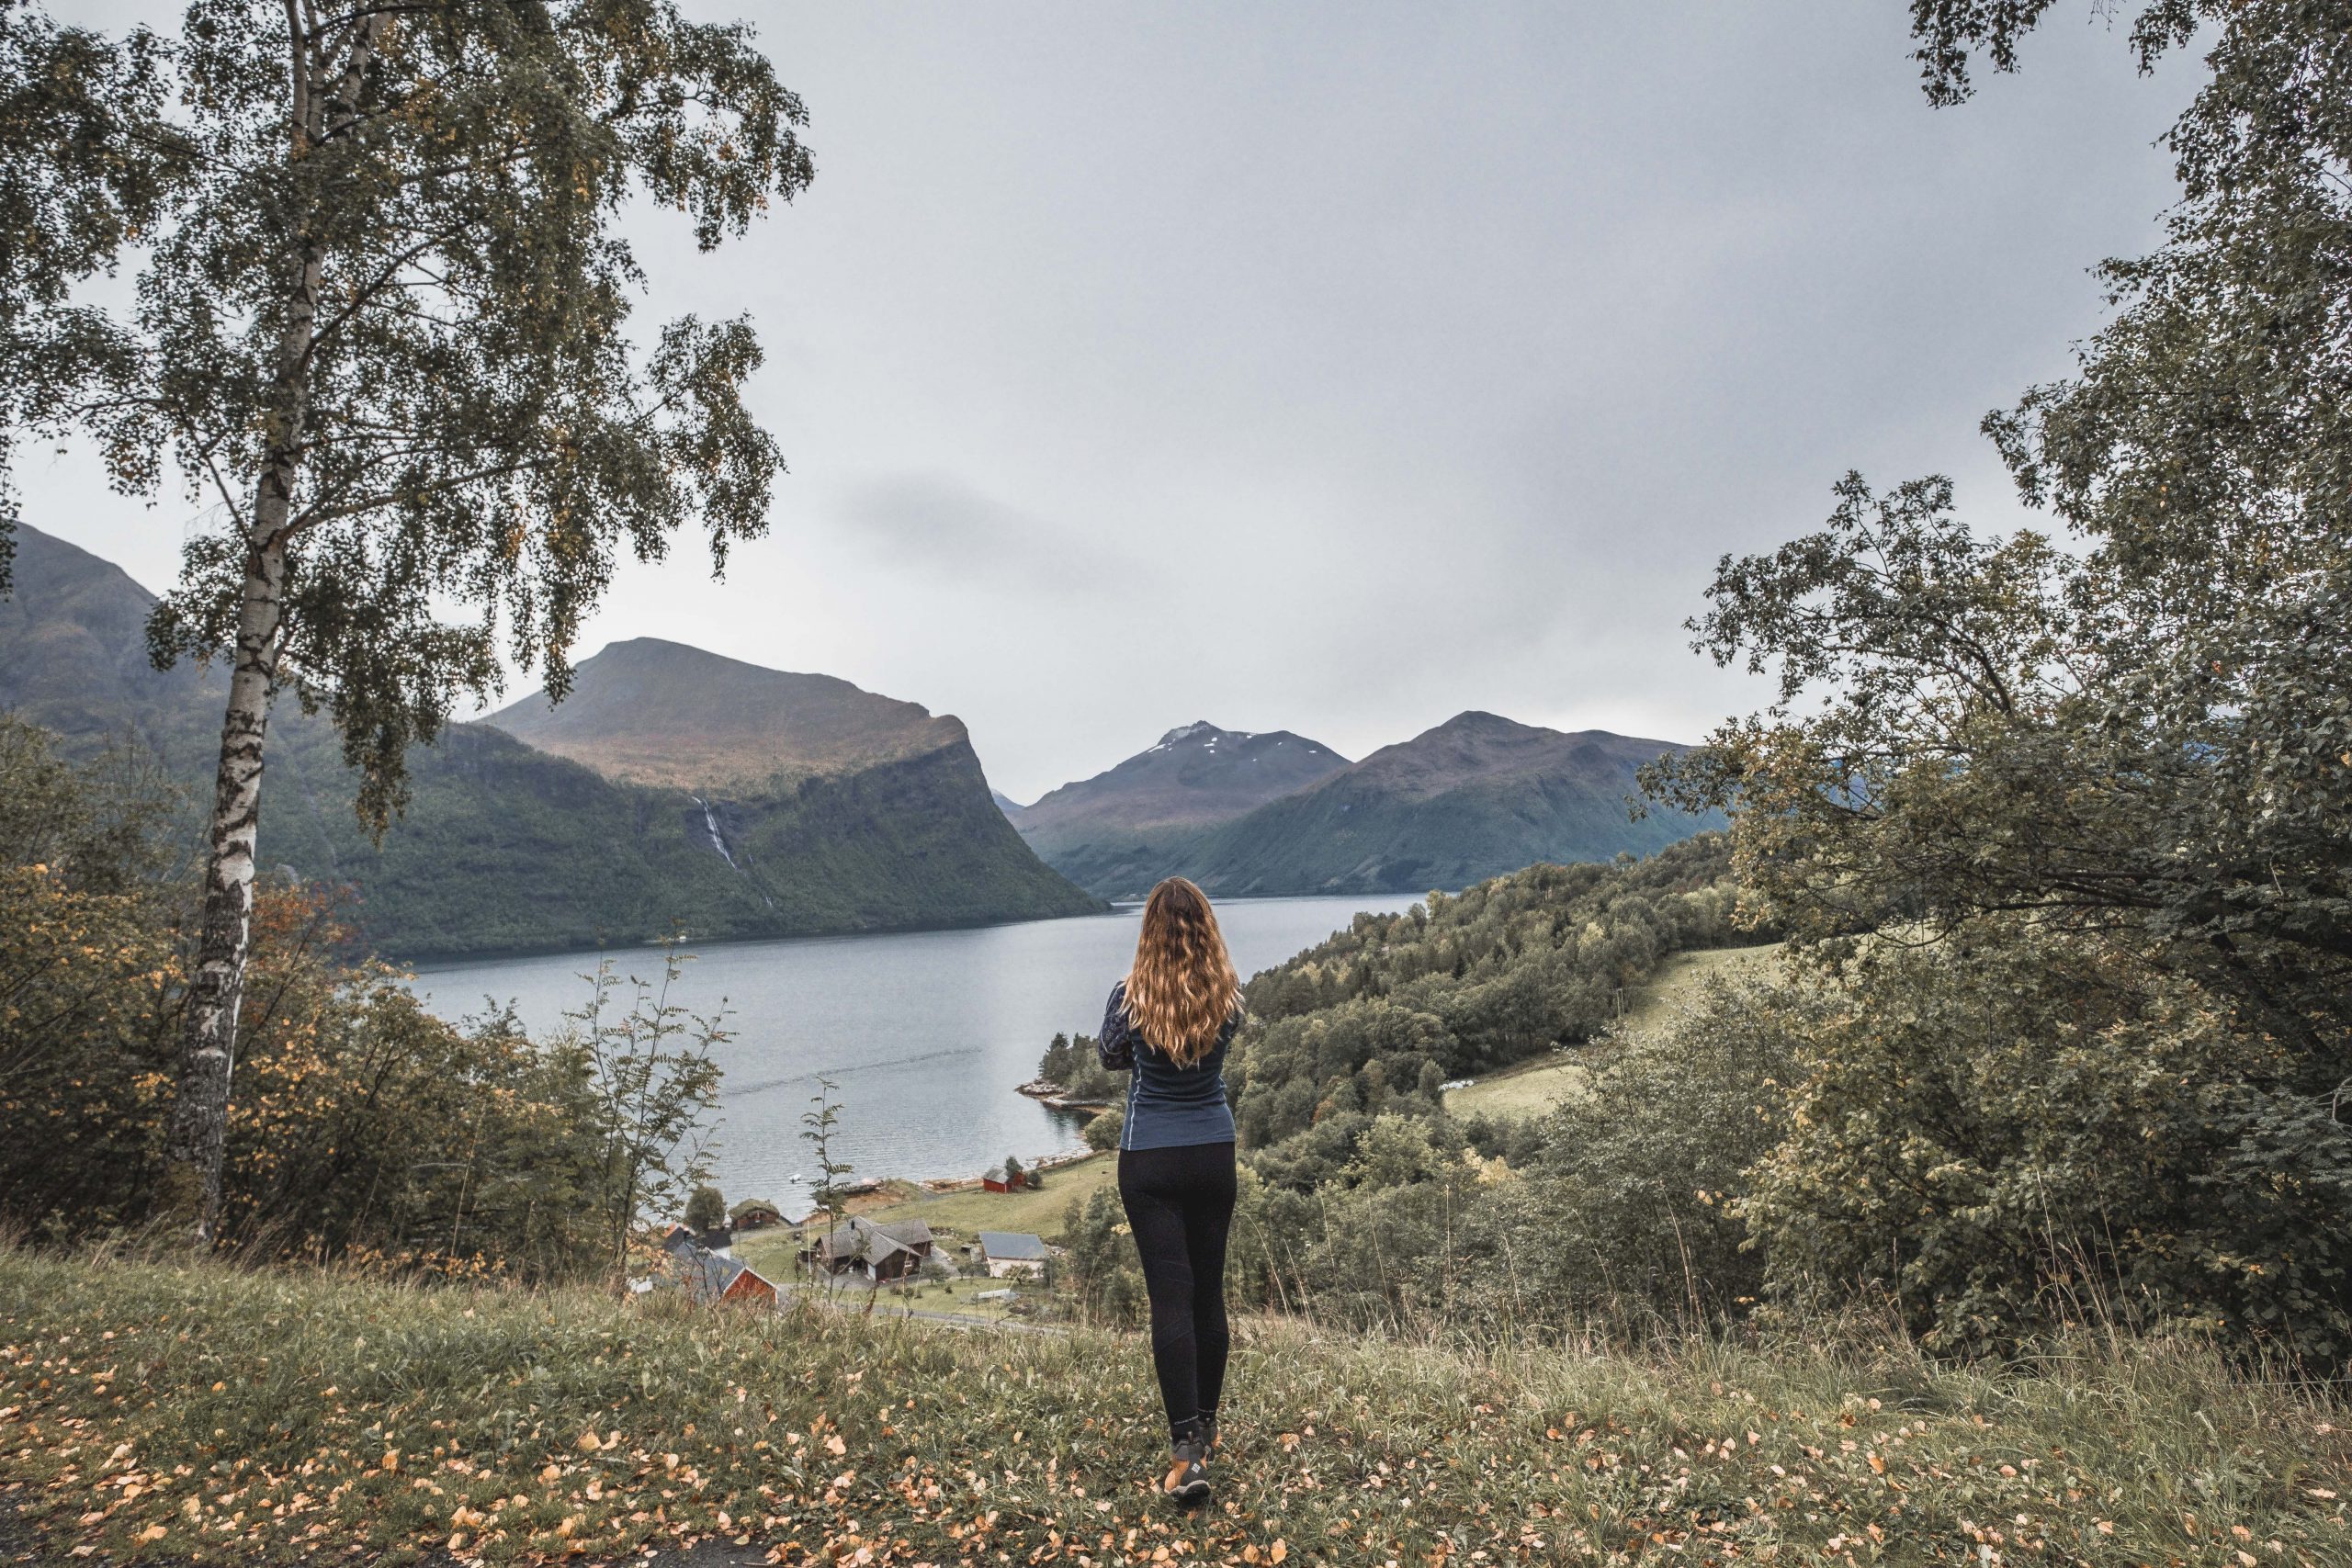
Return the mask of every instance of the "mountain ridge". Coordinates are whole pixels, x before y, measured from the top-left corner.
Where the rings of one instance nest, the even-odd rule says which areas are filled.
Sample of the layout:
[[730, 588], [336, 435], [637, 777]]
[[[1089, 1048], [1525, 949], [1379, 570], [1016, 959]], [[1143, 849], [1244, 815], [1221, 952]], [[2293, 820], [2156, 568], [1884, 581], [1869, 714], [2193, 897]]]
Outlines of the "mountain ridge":
[[[622, 777], [532, 746], [493, 724], [452, 724], [438, 745], [411, 750], [412, 804], [379, 843], [369, 839], [350, 809], [355, 786], [331, 724], [285, 701], [272, 712], [260, 846], [262, 864], [298, 878], [356, 886], [356, 922], [386, 954], [410, 960], [570, 950], [684, 934], [701, 941], [971, 925], [1087, 912], [1101, 906], [1035, 857], [994, 804], [962, 724], [839, 682], [845, 692], [922, 716], [901, 727], [929, 740], [860, 764], [809, 768], [696, 792]], [[104, 558], [19, 523], [14, 597], [0, 602], [0, 705], [62, 735], [69, 752], [88, 756], [128, 731], [151, 749], [183, 791], [192, 837], [195, 804], [207, 798], [219, 730], [221, 671], [184, 666], [159, 672], [146, 662], [143, 625], [155, 596]]]
[[[1638, 823], [1625, 807], [1640, 765], [1679, 746], [1595, 729], [1566, 733], [1473, 708], [1353, 762], [1290, 731], [1237, 732], [1200, 720], [1168, 730], [1152, 748], [1008, 813], [1043, 859], [1100, 897], [1137, 897], [1163, 876], [1183, 874], [1222, 897], [1393, 893], [1458, 887], [1544, 861], [1592, 861], [1649, 852], [1722, 823], [1718, 816], [1690, 817], [1655, 807]], [[1266, 756], [1284, 756], [1288, 773], [1253, 771]], [[1193, 774], [1219, 769], [1213, 787]]]
[[1690, 815], [1655, 806], [1638, 821], [1628, 809], [1640, 766], [1680, 745], [1596, 729], [1569, 732], [1520, 723], [1483, 710], [1467, 710], [1408, 739], [1382, 748], [1350, 768], [1204, 833], [1186, 846], [1178, 868], [1212, 893], [1226, 896], [1390, 893], [1457, 888], [1538, 863], [1605, 861], [1622, 852], [1644, 854], [1724, 823], [1719, 814]]
[[1148, 874], [1193, 835], [1308, 785], [1348, 765], [1347, 759], [1328, 747], [1290, 731], [1243, 732], [1199, 720], [1166, 731], [1154, 745], [1091, 777], [1063, 784], [1012, 816], [1015, 825], [1039, 856], [1091, 892], [1135, 892], [1158, 878]]
[[900, 761], [969, 740], [963, 723], [951, 716], [933, 716], [923, 705], [865, 691], [839, 677], [775, 670], [662, 638], [644, 637], [613, 641], [574, 667], [572, 686], [561, 704], [548, 705], [541, 691], [476, 719], [549, 753], [582, 762], [608, 777], [633, 783], [693, 789], [756, 785]]

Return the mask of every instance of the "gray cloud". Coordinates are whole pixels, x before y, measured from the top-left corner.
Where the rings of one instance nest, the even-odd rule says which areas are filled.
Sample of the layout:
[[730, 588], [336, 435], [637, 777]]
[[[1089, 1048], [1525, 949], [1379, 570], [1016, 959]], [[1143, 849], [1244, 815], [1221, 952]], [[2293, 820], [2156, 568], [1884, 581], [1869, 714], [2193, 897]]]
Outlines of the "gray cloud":
[[1092, 533], [1067, 528], [984, 495], [949, 475], [904, 473], [874, 477], [853, 484], [835, 510], [848, 543], [898, 571], [945, 574], [958, 581], [1015, 582], [1043, 591], [1064, 592], [1104, 585], [1132, 563], [1108, 529]]
[[[2091, 264], [2147, 248], [2171, 182], [2155, 138], [2185, 96], [2192, 65], [2138, 79], [2120, 33], [2063, 10], [2030, 41], [2025, 71], [1952, 112], [1923, 105], [1900, 5], [1424, 5], [1388, 0], [994, 6], [701, 3], [710, 16], [745, 11], [812, 113], [818, 182], [741, 245], [704, 258], [670, 215], [629, 219], [653, 286], [645, 314], [752, 312], [771, 350], [754, 398], [791, 459], [768, 539], [738, 551], [723, 586], [673, 563], [623, 572], [590, 637], [664, 635], [787, 668], [823, 670], [964, 717], [997, 783], [1023, 799], [1102, 767], [1185, 719], [1304, 731], [1356, 756], [1475, 705], [1537, 721], [1690, 739], [1755, 694], [1689, 654], [1682, 627], [1721, 552], [1764, 548], [1820, 521], [1838, 474], [1954, 472], [1970, 514], [2007, 526], [2019, 515], [1975, 427], [1983, 412], [2057, 374], [2103, 314]], [[180, 513], [105, 502], [81, 457], [24, 475], [28, 514], [157, 581], [173, 568]]]

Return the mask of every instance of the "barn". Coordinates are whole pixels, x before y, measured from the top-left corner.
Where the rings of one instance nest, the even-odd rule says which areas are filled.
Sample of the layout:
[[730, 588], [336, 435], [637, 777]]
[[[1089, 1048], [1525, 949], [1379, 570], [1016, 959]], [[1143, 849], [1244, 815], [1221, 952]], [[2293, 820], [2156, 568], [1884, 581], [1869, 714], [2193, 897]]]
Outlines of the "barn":
[[737, 1258], [695, 1247], [690, 1241], [674, 1236], [665, 1247], [666, 1258], [646, 1280], [632, 1288], [640, 1292], [651, 1290], [684, 1290], [696, 1302], [743, 1303], [773, 1308], [778, 1299], [775, 1284]]
[[739, 1232], [763, 1230], [780, 1225], [785, 1219], [779, 1205], [765, 1200], [747, 1200], [736, 1205], [730, 1214], [731, 1228]]
[[829, 1235], [816, 1232], [801, 1254], [802, 1261], [836, 1275], [853, 1270], [879, 1283], [907, 1278], [918, 1272], [934, 1248], [934, 1239], [927, 1223], [921, 1220], [879, 1222], [854, 1215]]
[[1043, 1273], [1052, 1251], [1039, 1236], [1030, 1234], [981, 1231], [978, 1236], [980, 1255], [989, 1275], [998, 1278]]

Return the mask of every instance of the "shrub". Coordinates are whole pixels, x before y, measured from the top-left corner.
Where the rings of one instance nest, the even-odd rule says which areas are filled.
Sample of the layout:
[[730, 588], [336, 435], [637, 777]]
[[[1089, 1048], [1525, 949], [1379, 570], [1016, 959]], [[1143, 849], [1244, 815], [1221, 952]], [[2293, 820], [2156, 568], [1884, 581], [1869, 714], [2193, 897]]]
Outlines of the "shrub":
[[1589, 1089], [1536, 1122], [1386, 1113], [1333, 1116], [1253, 1160], [1235, 1229], [1236, 1279], [1272, 1305], [1302, 1305], [1353, 1324], [1562, 1332], [1601, 1321], [1644, 1334], [1668, 1324], [1720, 1325], [1750, 1310], [1761, 1289], [1763, 1264], [1737, 1209], [1752, 1168], [1786, 1131], [1785, 1089], [1801, 1023], [1823, 1005], [1817, 990], [1714, 979], [1690, 1010], [1658, 1030], [1623, 1042], [1595, 1060]]
[[[633, 1223], [694, 1173], [717, 1073], [707, 1055], [715, 1029], [684, 1023], [642, 994], [632, 1008], [605, 1010], [609, 976], [571, 1031], [539, 1044], [503, 1011], [455, 1025], [427, 1012], [389, 968], [340, 957], [347, 939], [330, 892], [265, 882], [254, 910], [224, 1169], [223, 1245], [248, 1256], [331, 1258], [416, 1269], [559, 1277], [616, 1265]], [[194, 891], [164, 846], [168, 799], [132, 758], [80, 769], [57, 758], [45, 733], [0, 717], [0, 1218], [45, 1237], [138, 1231], [153, 1205], [176, 1057], [184, 974], [180, 940]]]
[[1121, 1110], [1107, 1110], [1091, 1119], [1082, 1131], [1081, 1136], [1089, 1147], [1098, 1152], [1109, 1152], [1119, 1147], [1123, 1137], [1125, 1122], [1124, 1113]]
[[2235, 1027], [2206, 993], [2132, 960], [2127, 947], [2021, 926], [1920, 949], [1872, 948], [1848, 964], [1837, 1007], [1813, 1018], [1788, 1137], [1761, 1163], [1745, 1217], [1766, 1245], [1769, 1282], [1790, 1303], [1857, 1287], [1892, 1300], [1928, 1346], [1945, 1348], [1996, 1348], [2094, 1313], [2191, 1322], [2233, 1337], [2260, 1337], [2320, 1363], [2340, 1363], [2352, 1349], [2351, 1153], [2324, 1086], [2300, 1081], [2310, 1061], [2284, 1039]]
[[1521, 1292], [1572, 1311], [1719, 1323], [1745, 1313], [1761, 1292], [1763, 1264], [1739, 1211], [1752, 1168], [1787, 1131], [1786, 1093], [1802, 1023], [1823, 1005], [1817, 993], [1795, 985], [1718, 978], [1711, 980], [1687, 1012], [1632, 1039], [1595, 1063], [1587, 1093], [1567, 1100], [1540, 1122], [1524, 1178], [1532, 1229], [1521, 1239], [1516, 1260]]
[[1060, 1260], [1060, 1280], [1087, 1315], [1098, 1322], [1129, 1327], [1143, 1321], [1148, 1301], [1136, 1249], [1127, 1229], [1122, 1205], [1116, 1192], [1099, 1187], [1081, 1199], [1072, 1198], [1064, 1214], [1064, 1254]]
[[686, 1227], [698, 1232], [707, 1232], [718, 1229], [726, 1224], [728, 1216], [726, 1203], [720, 1190], [714, 1186], [704, 1184], [695, 1188], [685, 1205], [683, 1219]]

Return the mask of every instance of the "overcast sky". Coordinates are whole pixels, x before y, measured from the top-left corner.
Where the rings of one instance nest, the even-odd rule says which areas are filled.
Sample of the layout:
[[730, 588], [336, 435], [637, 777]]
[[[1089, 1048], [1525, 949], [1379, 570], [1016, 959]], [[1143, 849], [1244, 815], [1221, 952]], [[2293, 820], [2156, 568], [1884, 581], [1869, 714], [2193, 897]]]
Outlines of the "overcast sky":
[[[626, 569], [582, 646], [654, 634], [778, 668], [829, 672], [966, 719], [993, 783], [1020, 800], [1102, 769], [1195, 717], [1242, 729], [1292, 728], [1356, 757], [1475, 706], [1535, 723], [1689, 740], [1758, 694], [1689, 652], [1685, 630], [1720, 553], [1767, 548], [1819, 523], [1838, 474], [1952, 473], [1968, 514], [1998, 528], [2022, 520], [1976, 422], [2032, 382], [2060, 375], [2102, 313], [2091, 263], [2148, 248], [2172, 185], [2156, 139], [2193, 84], [2193, 63], [2139, 79], [2120, 33], [2067, 5], [2031, 42], [2025, 69], [1954, 111], [1926, 107], [1895, 0], [1452, 6], [1293, 4], [757, 6], [759, 37], [809, 107], [817, 181], [745, 241], [704, 257], [662, 217], [629, 225], [653, 278], [640, 329], [680, 310], [754, 316], [769, 352], [752, 399], [788, 457], [767, 539], [740, 548], [722, 584], [691, 545], [662, 567]], [[192, 508], [110, 498], [86, 454], [20, 454], [27, 518], [164, 585]]]

